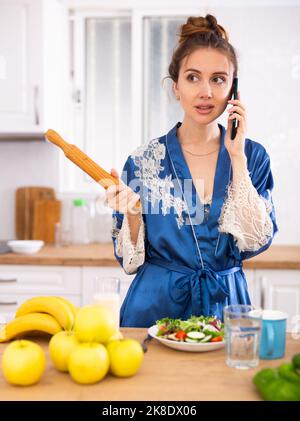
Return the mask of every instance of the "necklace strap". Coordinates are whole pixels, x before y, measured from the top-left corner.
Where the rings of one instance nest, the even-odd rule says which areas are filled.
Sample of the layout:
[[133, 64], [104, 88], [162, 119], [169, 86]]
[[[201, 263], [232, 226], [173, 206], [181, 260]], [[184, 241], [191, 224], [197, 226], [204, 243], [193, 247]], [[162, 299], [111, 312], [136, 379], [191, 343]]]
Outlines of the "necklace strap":
[[201, 157], [209, 155], [214, 153], [218, 151], [219, 150], [219, 146], [217, 149], [211, 152], [204, 154], [196, 154], [189, 151], [183, 148], [182, 149], [186, 152], [194, 156]]

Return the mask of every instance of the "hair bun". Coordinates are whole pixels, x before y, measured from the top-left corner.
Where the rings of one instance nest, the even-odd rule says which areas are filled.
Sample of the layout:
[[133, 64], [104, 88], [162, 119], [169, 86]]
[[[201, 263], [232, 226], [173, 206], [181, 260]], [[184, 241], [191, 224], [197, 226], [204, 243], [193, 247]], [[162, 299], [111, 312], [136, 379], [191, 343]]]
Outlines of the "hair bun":
[[181, 31], [179, 35], [179, 43], [183, 43], [191, 36], [198, 33], [204, 33], [214, 32], [218, 37], [223, 38], [227, 41], [230, 40], [226, 31], [222, 26], [217, 23], [217, 19], [212, 15], [208, 14], [204, 17], [189, 17], [186, 23], [181, 26]]

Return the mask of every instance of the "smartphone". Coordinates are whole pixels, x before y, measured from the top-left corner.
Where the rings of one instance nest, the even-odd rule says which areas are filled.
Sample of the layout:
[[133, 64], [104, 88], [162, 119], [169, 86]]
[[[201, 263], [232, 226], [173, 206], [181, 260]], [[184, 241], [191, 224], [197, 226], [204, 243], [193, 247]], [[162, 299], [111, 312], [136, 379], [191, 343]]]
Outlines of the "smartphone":
[[[236, 76], [233, 80], [232, 91], [232, 99], [238, 99], [237, 95], [238, 87], [238, 79]], [[232, 121], [231, 139], [232, 141], [235, 137], [237, 132], [238, 125], [238, 121], [235, 117]]]

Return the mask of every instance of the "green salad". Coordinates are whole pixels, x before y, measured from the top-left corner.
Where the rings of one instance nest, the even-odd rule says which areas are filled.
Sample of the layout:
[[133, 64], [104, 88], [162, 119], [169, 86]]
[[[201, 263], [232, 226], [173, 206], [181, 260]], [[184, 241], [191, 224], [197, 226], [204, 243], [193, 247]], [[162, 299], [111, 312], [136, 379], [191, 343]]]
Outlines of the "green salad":
[[157, 330], [157, 336], [167, 339], [176, 341], [194, 343], [221, 342], [224, 340], [224, 324], [215, 316], [192, 316], [186, 320], [167, 318], [167, 317], [156, 321]]

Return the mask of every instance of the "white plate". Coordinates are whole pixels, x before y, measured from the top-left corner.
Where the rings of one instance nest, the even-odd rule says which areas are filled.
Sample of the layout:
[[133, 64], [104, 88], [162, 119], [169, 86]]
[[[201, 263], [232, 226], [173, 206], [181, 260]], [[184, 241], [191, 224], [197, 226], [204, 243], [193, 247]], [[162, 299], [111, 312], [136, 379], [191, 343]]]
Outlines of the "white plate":
[[149, 335], [156, 339], [164, 345], [169, 347], [180, 351], [197, 352], [202, 352], [211, 351], [222, 348], [225, 344], [225, 339], [221, 342], [196, 343], [180, 342], [175, 341], [156, 336], [158, 329], [156, 325], [152, 325], [148, 330]]

